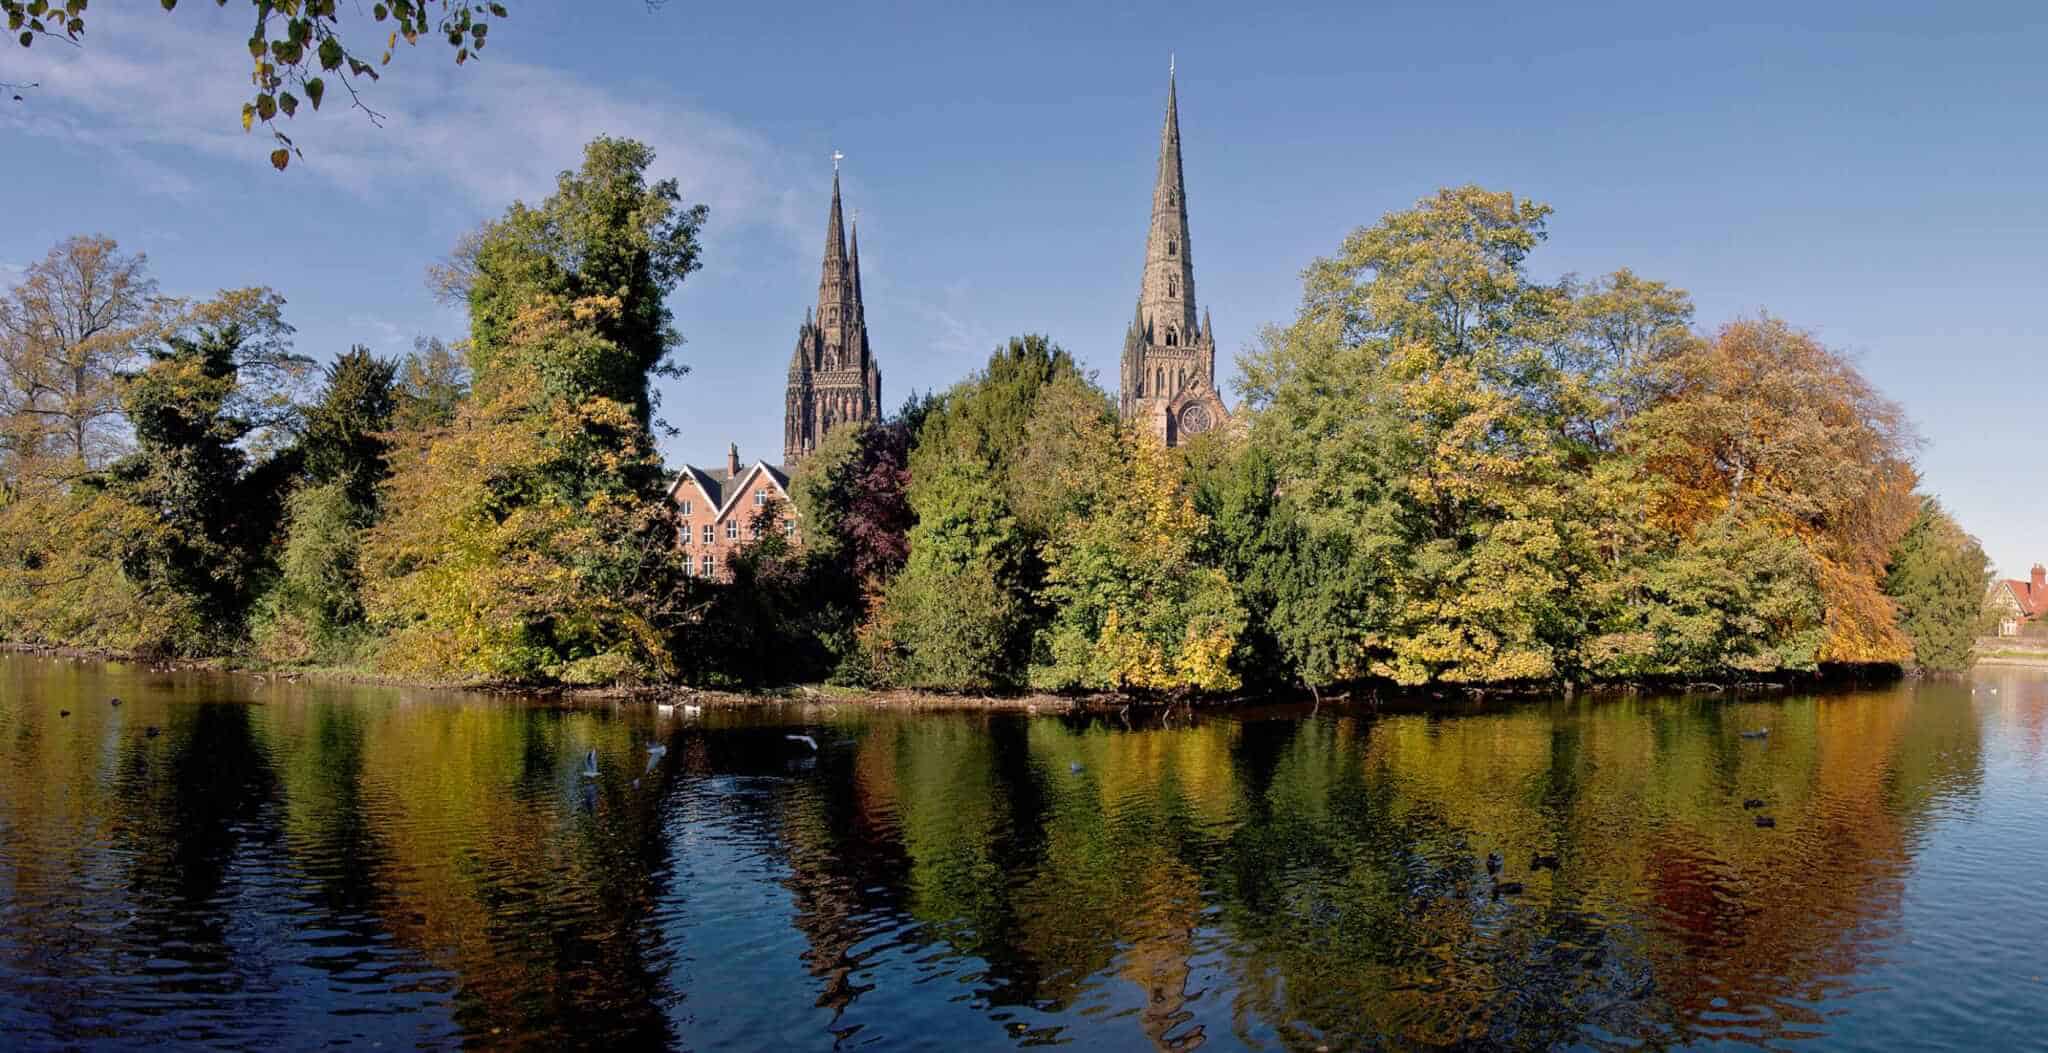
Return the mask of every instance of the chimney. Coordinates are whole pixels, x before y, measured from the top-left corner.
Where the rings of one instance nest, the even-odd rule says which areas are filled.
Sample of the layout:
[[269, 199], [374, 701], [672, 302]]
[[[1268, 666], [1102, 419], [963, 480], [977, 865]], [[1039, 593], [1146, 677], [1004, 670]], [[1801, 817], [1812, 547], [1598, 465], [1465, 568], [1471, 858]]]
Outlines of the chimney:
[[2044, 599], [2048, 599], [2048, 568], [2044, 568], [2043, 564], [2037, 563], [2031, 569], [2031, 579], [2030, 594], [2037, 604]]
[[[729, 445], [728, 464], [728, 479], [737, 478], [740, 470], [738, 453], [736, 443]], [[2037, 572], [2037, 581], [2040, 576]]]

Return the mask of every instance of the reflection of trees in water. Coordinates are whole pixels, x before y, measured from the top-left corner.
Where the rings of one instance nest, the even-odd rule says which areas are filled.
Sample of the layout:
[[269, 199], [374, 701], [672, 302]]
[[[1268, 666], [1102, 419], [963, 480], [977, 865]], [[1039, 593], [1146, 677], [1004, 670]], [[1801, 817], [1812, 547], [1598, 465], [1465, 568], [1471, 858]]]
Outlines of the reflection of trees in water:
[[[1625, 700], [1563, 704], [1461, 718], [1329, 716], [1314, 721], [1209, 719], [1187, 728], [1125, 732], [1104, 724], [879, 719], [848, 764], [855, 789], [807, 823], [797, 882], [810, 898], [812, 918], [839, 919], [895, 909], [876, 888], [902, 888], [905, 908], [931, 937], [989, 964], [980, 993], [990, 1008], [1023, 1003], [1052, 1013], [1116, 1001], [1103, 984], [1115, 976], [1144, 996], [1133, 1022], [1160, 1048], [1200, 1042], [1198, 991], [1187, 990], [1207, 927], [1229, 945], [1231, 1022], [1245, 1042], [1272, 1035], [1286, 1045], [1457, 1044], [1538, 1045], [1601, 1039], [1660, 1043], [1718, 1036], [1793, 1039], [1815, 1023], [1808, 1008], [1868, 962], [1894, 922], [1909, 837], [1930, 799], [1976, 779], [1977, 728], [1966, 706], [1865, 696], [1747, 703]], [[805, 923], [818, 960], [842, 961], [856, 931]], [[1526, 894], [1493, 898], [1481, 859], [1498, 850]], [[1763, 797], [1780, 826], [1758, 830], [1743, 797]], [[1767, 744], [1737, 738], [1738, 728], [1772, 725]], [[1558, 856], [1559, 870], [1529, 871], [1533, 853]]]
[[[785, 742], [779, 716], [722, 715], [712, 728], [667, 724], [668, 762], [643, 775], [651, 717], [474, 704], [175, 706], [160, 740], [115, 736], [104, 710], [57, 720], [0, 706], [0, 910], [0, 966], [59, 994], [37, 1009], [85, 1041], [117, 998], [89, 987], [172, 946], [193, 963], [174, 981], [199, 1012], [235, 1006], [233, 984], [270, 983], [241, 919], [273, 909], [252, 895], [288, 897], [275, 913], [324, 942], [279, 950], [343, 983], [409, 984], [431, 1005], [448, 993], [463, 1039], [488, 1045], [511, 1033], [545, 1044], [677, 1045], [688, 893], [671, 870], [693, 823], [780, 860], [818, 1003], [844, 1015], [861, 1001], [949, 997], [916, 981], [973, 970], [972, 1005], [993, 1023], [1046, 1025], [1035, 1037], [1095, 1037], [1185, 1049], [1219, 1037], [1283, 1048], [1783, 1040], [1827, 1027], [1811, 1010], [1886, 951], [1905, 872], [1932, 813], [1970, 805], [1984, 776], [1980, 721], [2048, 728], [2048, 689], [2030, 680], [1993, 697], [1939, 684], [1840, 698], [1582, 701], [1452, 716], [1375, 716], [1326, 708], [1316, 720], [1209, 717], [1167, 728], [1012, 716], [854, 713], [822, 731], [818, 756]], [[1481, 860], [1497, 850], [1526, 894], [1493, 899]], [[697, 779], [739, 777], [747, 792], [693, 797]], [[144, 906], [131, 923], [92, 914], [106, 899]], [[595, 746], [604, 775], [586, 790], [575, 769]], [[1763, 798], [1779, 827], [1758, 830], [1743, 798]], [[262, 1032], [293, 1011], [274, 1004], [252, 1028]], [[1529, 871], [1536, 852], [1559, 857], [1558, 871]], [[1767, 724], [1767, 742], [1735, 736]]]
[[[666, 1011], [678, 998], [665, 984], [671, 954], [652, 915], [668, 867], [660, 787], [632, 788], [642, 758], [629, 725], [582, 713], [510, 707], [424, 705], [393, 708], [368, 725], [353, 749], [360, 759], [357, 793], [382, 848], [366, 865], [381, 927], [453, 978], [455, 1023], [474, 1041], [515, 1034], [540, 1043], [605, 1041], [658, 1046], [672, 1041]], [[574, 772], [591, 747], [598, 748], [606, 775], [592, 788], [596, 807], [581, 808], [583, 787]], [[307, 793], [329, 792], [314, 780]], [[301, 728], [299, 748], [310, 745]]]

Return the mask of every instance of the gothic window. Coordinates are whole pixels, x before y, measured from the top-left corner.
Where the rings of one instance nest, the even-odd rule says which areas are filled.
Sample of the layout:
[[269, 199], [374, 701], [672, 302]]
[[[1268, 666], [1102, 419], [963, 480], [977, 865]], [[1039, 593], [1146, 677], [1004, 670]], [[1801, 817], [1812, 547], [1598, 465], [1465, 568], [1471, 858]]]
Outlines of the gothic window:
[[1155, 388], [1154, 392], [1155, 396], [1164, 393], [1164, 379], [1163, 368], [1157, 368], [1155, 371]]
[[1177, 346], [1177, 329], [1170, 327], [1166, 330], [1166, 337], [1165, 342], [1166, 346]]
[[1166, 254], [1170, 257], [1175, 256], [1177, 251], [1177, 241], [1169, 240], [1166, 246]]
[[1212, 427], [1213, 421], [1207, 407], [1199, 402], [1186, 407], [1182, 412], [1178, 427], [1182, 433], [1192, 435], [1200, 434]]
[[1167, 280], [1167, 290], [1169, 299], [1177, 299], [1178, 295], [1178, 282], [1176, 277], [1169, 276]]

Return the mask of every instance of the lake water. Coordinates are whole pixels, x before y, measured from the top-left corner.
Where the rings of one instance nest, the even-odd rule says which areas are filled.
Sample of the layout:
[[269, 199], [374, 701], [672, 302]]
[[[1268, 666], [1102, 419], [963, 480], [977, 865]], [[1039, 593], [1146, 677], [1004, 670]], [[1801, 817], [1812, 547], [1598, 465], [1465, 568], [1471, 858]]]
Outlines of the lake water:
[[[488, 696], [271, 681], [0, 655], [0, 1044], [10, 1049], [421, 1047], [956, 1050], [1058, 1044], [1082, 1049], [1745, 1046], [1812, 1049], [2045, 1048], [2048, 1022], [2048, 673], [1987, 669], [1968, 682], [1789, 697], [1625, 697], [1382, 715], [1330, 704], [1123, 718], [880, 711], [825, 704], [661, 714], [641, 705], [554, 707]], [[1484, 858], [1496, 851], [1521, 891], [1496, 895]]]

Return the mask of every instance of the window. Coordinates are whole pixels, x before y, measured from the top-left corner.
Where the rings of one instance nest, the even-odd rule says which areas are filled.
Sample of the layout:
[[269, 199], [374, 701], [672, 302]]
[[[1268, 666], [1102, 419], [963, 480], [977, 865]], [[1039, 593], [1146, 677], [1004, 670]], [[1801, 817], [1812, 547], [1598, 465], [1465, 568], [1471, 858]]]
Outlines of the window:
[[702, 556], [699, 563], [701, 576], [708, 577], [712, 576], [715, 572], [716, 566], [715, 561], [713, 556], [707, 554]]
[[1167, 284], [1168, 294], [1169, 298], [1177, 298], [1178, 294], [1178, 283], [1176, 277], [1169, 276]]
[[684, 498], [680, 503], [679, 511], [682, 516], [687, 517], [693, 514], [693, 508], [691, 499]]
[[754, 505], [757, 509], [765, 507], [768, 495], [766, 489], [757, 489], [753, 494], [753, 501]]
[[714, 528], [712, 524], [708, 523], [702, 525], [701, 532], [701, 542], [708, 545], [714, 543]]
[[691, 544], [693, 535], [693, 528], [689, 523], [685, 522], [682, 526], [680, 533], [680, 544], [684, 546]]
[[726, 523], [725, 535], [728, 540], [736, 540], [738, 537], [738, 521], [735, 519], [729, 519]]
[[793, 538], [795, 535], [795, 523], [793, 519], [785, 519], [782, 524], [782, 529], [785, 536]]
[[1166, 337], [1165, 342], [1166, 346], [1177, 346], [1177, 331], [1174, 327], [1169, 327], [1166, 332]]
[[1164, 384], [1164, 379], [1163, 368], [1156, 368], [1155, 373], [1154, 396], [1163, 394]]
[[1177, 241], [1169, 240], [1166, 246], [1166, 252], [1167, 256], [1172, 257], [1176, 255], [1177, 249]]

